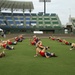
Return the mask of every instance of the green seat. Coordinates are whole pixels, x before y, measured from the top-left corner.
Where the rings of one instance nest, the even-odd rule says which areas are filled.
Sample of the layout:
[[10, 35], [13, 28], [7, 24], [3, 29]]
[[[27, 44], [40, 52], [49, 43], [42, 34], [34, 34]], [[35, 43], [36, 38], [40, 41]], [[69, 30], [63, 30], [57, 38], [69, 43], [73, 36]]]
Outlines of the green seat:
[[59, 22], [57, 21], [51, 23], [55, 24], [59, 24]]
[[39, 24], [43, 24], [42, 20], [41, 22], [40, 20]]
[[44, 23], [46, 24], [51, 24], [51, 22], [49, 21], [47, 22]]
[[57, 18], [55, 17], [53, 18], [50, 19], [52, 20], [57, 20]]
[[32, 18], [32, 20], [37, 20], [37, 18]]
[[38, 20], [42, 20], [44, 18], [38, 18]]
[[50, 18], [44, 18], [44, 20], [50, 20]]
[[56, 13], [51, 13], [51, 16], [56, 16]]

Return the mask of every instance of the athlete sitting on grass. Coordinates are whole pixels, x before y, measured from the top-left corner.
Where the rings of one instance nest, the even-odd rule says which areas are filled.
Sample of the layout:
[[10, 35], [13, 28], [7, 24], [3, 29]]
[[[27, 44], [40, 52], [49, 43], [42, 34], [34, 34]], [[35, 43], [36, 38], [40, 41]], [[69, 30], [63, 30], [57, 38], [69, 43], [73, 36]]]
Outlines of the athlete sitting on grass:
[[31, 39], [29, 39], [30, 41], [31, 46], [32, 45], [36, 45], [36, 41]]
[[40, 39], [35, 35], [33, 36], [33, 40], [37, 43]]
[[26, 38], [22, 36], [24, 35], [22, 34], [18, 36], [20, 37], [19, 38], [23, 40], [24, 39]]
[[38, 37], [37, 38], [35, 34], [33, 37], [33, 39], [30, 39], [30, 44], [32, 45], [36, 45], [36, 44], [40, 39]]
[[[51, 57], [56, 57], [55, 53], [52, 53], [45, 51], [49, 49], [48, 45], [47, 47], [44, 47], [43, 45], [39, 47], [37, 44], [36, 49], [36, 55], [33, 56], [36, 57], [40, 54], [42, 57], [50, 58]], [[38, 42], [38, 44], [39, 44], [39, 43]]]
[[36, 48], [44, 49], [42, 48], [44, 48], [44, 44], [43, 46], [42, 41], [38, 41], [36, 44]]

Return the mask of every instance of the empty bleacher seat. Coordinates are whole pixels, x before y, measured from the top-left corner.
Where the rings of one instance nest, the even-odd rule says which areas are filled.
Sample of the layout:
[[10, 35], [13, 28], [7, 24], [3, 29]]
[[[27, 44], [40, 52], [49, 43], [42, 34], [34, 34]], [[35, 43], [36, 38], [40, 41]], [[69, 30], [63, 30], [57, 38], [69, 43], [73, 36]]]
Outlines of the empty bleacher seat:
[[39, 21], [39, 24], [43, 24], [43, 22], [41, 21]]
[[19, 21], [15, 21], [16, 24], [20, 24], [20, 22]]
[[23, 13], [13, 13], [13, 16], [23, 16]]
[[49, 22], [45, 22], [45, 24], [51, 24], [51, 22], [47, 21]]
[[18, 18], [16, 17], [14, 17], [14, 20], [18, 20]]
[[57, 18], [55, 17], [53, 18], [50, 19], [52, 20], [57, 20]]
[[43, 14], [39, 13], [38, 12], [38, 16], [43, 16]]
[[37, 20], [37, 18], [32, 18], [32, 20]]
[[38, 20], [42, 20], [44, 18], [38, 18]]
[[49, 16], [47, 19], [45, 16], [44, 20], [50, 20]]
[[26, 26], [26, 28], [30, 28], [30, 26]]
[[56, 22], [51, 22], [54, 24], [59, 24], [57, 20]]
[[30, 22], [28, 21], [25, 22], [27, 23], [25, 24], [30, 25]]
[[4, 17], [2, 16], [0, 16], [0, 20], [4, 20]]
[[30, 16], [30, 13], [26, 13], [23, 15], [27, 16]]
[[0, 24], [2, 24], [4, 22], [0, 20]]
[[56, 13], [51, 13], [51, 16], [56, 16]]
[[12, 20], [12, 17], [8, 17], [10, 16], [6, 17], [6, 20]]
[[24, 18], [22, 17], [19, 18], [21, 19], [19, 20], [24, 21]]
[[12, 21], [7, 21], [11, 24], [14, 24], [14, 22]]
[[45, 13], [44, 16], [49, 16], [50, 14], [49, 13]]
[[30, 20], [30, 18], [26, 17], [26, 20]]
[[31, 16], [37, 16], [36, 13], [31, 13]]

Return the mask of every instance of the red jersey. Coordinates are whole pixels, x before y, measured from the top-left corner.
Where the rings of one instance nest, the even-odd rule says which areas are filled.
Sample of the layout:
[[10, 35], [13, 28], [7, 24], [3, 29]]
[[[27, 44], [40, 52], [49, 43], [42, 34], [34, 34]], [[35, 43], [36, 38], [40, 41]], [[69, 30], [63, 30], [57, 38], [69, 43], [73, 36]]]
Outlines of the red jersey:
[[18, 37], [15, 37], [15, 41], [18, 41]]
[[37, 43], [35, 41], [31, 41], [31, 45], [35, 45]]
[[10, 41], [6, 42], [10, 45], [13, 43]]
[[7, 44], [2, 44], [3, 47], [6, 48]]
[[55, 38], [52, 38], [52, 40], [55, 40]]
[[67, 45], [70, 43], [66, 42], [64, 43]]
[[38, 39], [36, 38], [32, 39], [35, 41]]
[[41, 56], [45, 56], [45, 52], [40, 51], [39, 53]]
[[61, 38], [60, 40], [59, 38], [59, 42], [62, 42]]

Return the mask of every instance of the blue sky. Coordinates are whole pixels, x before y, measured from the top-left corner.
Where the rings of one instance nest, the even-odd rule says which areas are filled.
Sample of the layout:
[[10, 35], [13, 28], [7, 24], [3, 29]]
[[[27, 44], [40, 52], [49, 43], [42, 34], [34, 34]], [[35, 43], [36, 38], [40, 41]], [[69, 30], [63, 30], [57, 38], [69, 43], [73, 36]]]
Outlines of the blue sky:
[[[75, 0], [51, 0], [51, 2], [47, 2], [46, 5], [46, 13], [56, 13], [59, 17], [60, 19], [62, 24], [65, 25], [68, 21], [69, 15], [72, 15], [70, 16], [75, 17], [75, 9], [74, 11], [75, 7]], [[44, 11], [44, 3], [43, 2], [39, 2], [39, 0], [15, 0], [18, 1], [32, 1], [34, 5], [34, 10], [31, 12], [35, 13], [42, 12]]]

